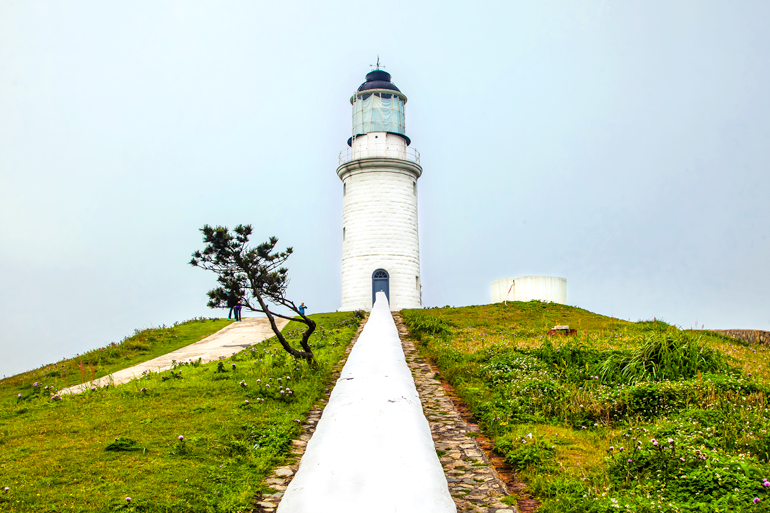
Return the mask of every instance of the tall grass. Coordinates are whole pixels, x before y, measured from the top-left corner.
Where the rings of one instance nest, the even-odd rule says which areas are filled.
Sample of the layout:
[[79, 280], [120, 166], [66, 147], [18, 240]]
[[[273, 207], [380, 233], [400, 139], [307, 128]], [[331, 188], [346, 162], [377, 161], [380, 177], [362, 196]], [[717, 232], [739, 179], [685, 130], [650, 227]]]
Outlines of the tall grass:
[[412, 336], [420, 340], [423, 335], [448, 336], [451, 332], [451, 328], [443, 319], [430, 315], [425, 314], [419, 311], [409, 310], [403, 310], [402, 314], [404, 321], [410, 329]]
[[678, 380], [692, 378], [699, 374], [724, 372], [728, 370], [729, 366], [724, 354], [705, 345], [701, 336], [694, 336], [685, 332], [669, 330], [665, 332], [655, 332], [645, 336], [642, 342], [629, 354], [615, 354], [606, 359], [601, 366], [602, 383], [623, 382], [631, 384], [644, 381]]

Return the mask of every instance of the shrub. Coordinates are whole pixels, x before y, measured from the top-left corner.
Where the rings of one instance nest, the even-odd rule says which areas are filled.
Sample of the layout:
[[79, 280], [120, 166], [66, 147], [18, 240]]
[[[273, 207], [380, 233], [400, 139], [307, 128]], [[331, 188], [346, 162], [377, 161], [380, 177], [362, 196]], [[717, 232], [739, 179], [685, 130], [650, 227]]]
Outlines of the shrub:
[[414, 337], [421, 341], [423, 335], [447, 336], [452, 333], [450, 326], [443, 320], [437, 317], [414, 311], [402, 311], [402, 315], [405, 322]]
[[635, 383], [641, 381], [653, 381], [685, 379], [694, 377], [701, 373], [713, 373], [726, 371], [729, 367], [723, 354], [717, 350], [706, 347], [699, 336], [695, 337], [683, 332], [669, 331], [663, 333], [653, 333], [646, 336], [642, 342], [631, 354], [615, 353], [605, 360], [601, 367], [602, 381], [606, 383], [615, 382]]
[[515, 437], [509, 434], [499, 438], [495, 446], [495, 451], [504, 456], [506, 462], [510, 464], [517, 469], [522, 470], [534, 467], [540, 467], [554, 458], [555, 454], [555, 448], [553, 444], [546, 440], [537, 437], [533, 438], [531, 436]]
[[144, 448], [138, 445], [136, 441], [126, 437], [118, 437], [112, 442], [106, 446], [105, 450], [110, 451], [134, 451], [143, 450]]

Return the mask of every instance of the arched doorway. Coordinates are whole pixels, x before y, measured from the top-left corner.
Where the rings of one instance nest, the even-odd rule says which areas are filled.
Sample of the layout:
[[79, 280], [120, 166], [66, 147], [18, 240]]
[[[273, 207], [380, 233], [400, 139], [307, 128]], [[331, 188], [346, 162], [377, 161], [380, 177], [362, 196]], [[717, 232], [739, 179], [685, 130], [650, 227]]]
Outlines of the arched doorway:
[[380, 291], [384, 292], [389, 304], [389, 276], [388, 272], [382, 269], [377, 269], [372, 276], [372, 306], [376, 300], [376, 293]]

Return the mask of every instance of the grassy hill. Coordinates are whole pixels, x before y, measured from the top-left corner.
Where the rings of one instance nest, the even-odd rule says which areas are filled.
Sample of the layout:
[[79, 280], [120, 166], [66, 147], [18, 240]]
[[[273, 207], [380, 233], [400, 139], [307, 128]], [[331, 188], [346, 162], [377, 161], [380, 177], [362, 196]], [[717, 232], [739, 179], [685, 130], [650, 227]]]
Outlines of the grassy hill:
[[[292, 439], [298, 435], [300, 422], [320, 397], [361, 320], [353, 312], [312, 315], [319, 328], [310, 340], [319, 364], [315, 369], [288, 356], [273, 338], [216, 363], [183, 365], [161, 374], [153, 373], [129, 383], [54, 400], [46, 387], [61, 388], [97, 377], [191, 343], [227, 324], [224, 320], [206, 320], [139, 332], [118, 344], [2, 381], [0, 396], [0, 511], [23, 512], [83, 511], [222, 512], [250, 511], [260, 494], [269, 490], [263, 483], [268, 471], [285, 462]], [[283, 332], [296, 343], [301, 325], [291, 322]]]
[[[25, 399], [42, 390], [47, 391], [52, 387], [60, 389], [94, 380], [114, 372], [160, 356], [199, 341], [232, 323], [225, 319], [212, 319], [198, 318], [171, 326], [136, 330], [134, 334], [103, 348], [99, 348], [71, 358], [63, 359], [55, 363], [44, 365], [36, 369], [6, 378], [0, 379], [0, 403], [11, 397], [16, 398], [20, 393]], [[39, 389], [37, 383], [44, 383]]]
[[[682, 331], [659, 320], [629, 322], [562, 305], [535, 301], [470, 307], [403, 311], [404, 320], [420, 343], [421, 351], [436, 362], [441, 372], [473, 411], [483, 431], [495, 441], [497, 450], [515, 467], [533, 495], [542, 501], [541, 512], [597, 512], [620, 511], [655, 512], [770, 511], [770, 463], [770, 418], [766, 404], [770, 387], [767, 347], [749, 345], [717, 334]], [[577, 336], [547, 337], [549, 328], [562, 323], [578, 330]]]

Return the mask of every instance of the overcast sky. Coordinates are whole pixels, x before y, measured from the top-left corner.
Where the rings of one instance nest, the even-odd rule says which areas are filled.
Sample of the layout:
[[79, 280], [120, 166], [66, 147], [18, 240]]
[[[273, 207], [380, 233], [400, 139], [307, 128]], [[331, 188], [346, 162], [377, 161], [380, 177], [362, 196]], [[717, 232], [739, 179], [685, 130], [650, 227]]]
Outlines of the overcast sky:
[[138, 329], [200, 316], [223, 316], [204, 305], [215, 276], [187, 265], [191, 252], [202, 247], [199, 229], [203, 224], [253, 224], [257, 243], [274, 234], [296, 251], [290, 260], [290, 297], [316, 312], [333, 311], [340, 305], [341, 184], [334, 171], [351, 130], [350, 98], [378, 56], [408, 99], [405, 129], [422, 156], [419, 203], [423, 295], [426, 306], [484, 304], [490, 301], [490, 282], [503, 276], [550, 275], [568, 278], [568, 304], [632, 320], [657, 317], [685, 327], [770, 329], [770, 207], [770, 3], [766, 1], [466, 2], [218, 2], [170, 1], [62, 2], [1, 0], [0, 5], [0, 349], [0, 375], [8, 375], [116, 341]]

